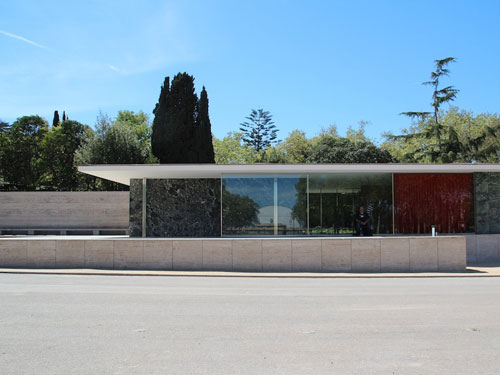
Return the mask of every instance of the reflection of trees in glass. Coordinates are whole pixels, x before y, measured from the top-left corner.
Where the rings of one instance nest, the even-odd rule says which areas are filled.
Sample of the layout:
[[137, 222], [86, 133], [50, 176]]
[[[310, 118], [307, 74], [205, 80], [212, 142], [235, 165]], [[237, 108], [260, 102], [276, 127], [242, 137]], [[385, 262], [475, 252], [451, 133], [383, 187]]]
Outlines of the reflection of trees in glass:
[[354, 214], [360, 205], [364, 205], [372, 217], [371, 224], [374, 233], [390, 233], [392, 229], [392, 183], [390, 175], [353, 175], [312, 175], [310, 182], [309, 209], [309, 222], [311, 233], [316, 234], [341, 234], [352, 233], [354, 229]]
[[360, 204], [363, 204], [370, 213], [372, 230], [374, 234], [392, 233], [392, 185], [374, 184], [361, 187], [361, 199]]
[[236, 195], [251, 197], [252, 200], [257, 203], [259, 208], [274, 205], [273, 188], [273, 178], [267, 177], [245, 178], [238, 178], [232, 177], [223, 179], [223, 188], [232, 194], [238, 194]]
[[[372, 219], [371, 223], [374, 233], [392, 233], [392, 180], [390, 174], [332, 174], [316, 175], [312, 174], [309, 178], [309, 198], [307, 177], [277, 177], [278, 196], [277, 196], [279, 225], [286, 226], [286, 230], [296, 233], [302, 233], [306, 230], [309, 217], [309, 229], [312, 234], [343, 234], [354, 233], [354, 215], [360, 204], [364, 205], [366, 210], [370, 213]], [[223, 180], [223, 225], [226, 232], [242, 232], [241, 230], [256, 232], [258, 226], [259, 231], [265, 230], [259, 224], [259, 209], [274, 206], [273, 178], [231, 178]], [[289, 207], [291, 212], [287, 211]]]
[[222, 200], [223, 205], [222, 208], [223, 221], [224, 229], [239, 229], [248, 226], [252, 226], [258, 222], [258, 209], [259, 207], [257, 203], [249, 197], [231, 193], [223, 187]]

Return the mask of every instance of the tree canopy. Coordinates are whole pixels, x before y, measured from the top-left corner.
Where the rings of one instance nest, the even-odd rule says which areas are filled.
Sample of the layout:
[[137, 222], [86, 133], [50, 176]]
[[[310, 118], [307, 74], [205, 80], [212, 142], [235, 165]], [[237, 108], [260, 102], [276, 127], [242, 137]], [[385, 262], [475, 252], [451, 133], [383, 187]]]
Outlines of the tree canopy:
[[56, 111], [55, 109], [52, 123], [52, 127], [56, 127], [60, 125], [60, 121], [59, 114], [57, 110]]
[[[435, 65], [428, 81], [422, 83], [433, 88], [430, 111], [410, 111], [401, 113], [412, 120], [411, 125], [398, 135], [386, 133], [382, 145], [367, 137], [365, 130], [367, 122], [361, 121], [358, 128], [350, 128], [341, 136], [334, 125], [323, 129], [315, 136], [308, 138], [303, 130], [293, 130], [282, 142], [277, 139], [278, 130], [269, 111], [253, 110], [236, 132], [230, 132], [220, 140], [212, 136], [207, 89], [203, 87], [198, 98], [195, 92], [194, 77], [185, 73], [179, 73], [171, 80], [166, 76], [155, 108], [152, 127], [147, 113], [121, 110], [114, 119], [100, 113], [94, 128], [69, 119], [64, 110], [61, 120], [58, 111], [54, 112], [51, 128], [46, 120], [37, 115], [20, 117], [11, 124], [0, 120], [0, 190], [48, 190], [127, 189], [123, 186], [77, 173], [77, 164], [205, 163], [231, 164], [270, 163], [389, 163], [396, 162], [419, 163], [451, 163], [456, 162], [479, 163], [500, 163], [500, 113], [476, 113], [447, 105], [454, 101], [460, 91], [453, 86], [442, 85], [450, 73], [449, 66], [457, 61], [453, 56], [434, 61]], [[241, 197], [229, 197], [244, 205], [248, 203]], [[248, 217], [241, 220], [254, 220], [251, 206]], [[239, 225], [234, 217], [235, 228]]]
[[366, 136], [363, 122], [358, 130], [350, 128], [345, 137], [340, 136], [334, 126], [323, 130], [316, 136], [312, 138], [307, 138], [304, 132], [297, 130], [291, 132], [287, 138], [273, 147], [269, 147], [259, 155], [255, 153], [253, 149], [244, 142], [240, 133], [230, 133], [221, 140], [214, 139], [217, 163], [226, 164], [233, 164], [252, 163], [257, 161], [269, 163], [286, 163], [290, 164], [301, 163], [387, 163], [396, 161], [388, 150], [382, 149]]
[[17, 119], [8, 129], [3, 132], [0, 138], [0, 168], [3, 178], [4, 188], [16, 190], [34, 190], [43, 185], [42, 178], [44, 173], [42, 159], [42, 141], [48, 130], [48, 122], [39, 116], [25, 116]]
[[195, 92], [194, 83], [194, 77], [185, 73], [178, 73], [172, 81], [171, 86], [169, 77], [165, 78], [164, 84], [161, 89], [159, 100], [153, 112], [154, 116], [151, 141], [153, 154], [159, 159], [160, 163], [215, 163], [212, 141], [211, 126], [208, 111], [208, 96], [204, 87], [199, 100]]
[[435, 61], [435, 69], [431, 74], [430, 80], [422, 83], [433, 87], [432, 101], [432, 112], [419, 112], [413, 111], [401, 113], [411, 118], [414, 122], [410, 130], [404, 130], [402, 135], [385, 134], [386, 140], [384, 147], [392, 151], [395, 156], [406, 162], [431, 162], [448, 163], [464, 161], [476, 161], [495, 160], [495, 154], [498, 161], [498, 144], [492, 140], [499, 132], [500, 126], [497, 121], [482, 121], [480, 125], [475, 124], [471, 115], [458, 115], [457, 110], [444, 111], [442, 106], [455, 100], [459, 90], [452, 86], [441, 87], [442, 79], [450, 74], [450, 70], [446, 67], [457, 60], [453, 56]]
[[278, 130], [275, 125], [271, 115], [269, 111], [265, 111], [261, 109], [256, 110], [252, 109], [250, 115], [246, 117], [247, 121], [241, 123], [240, 131], [242, 132], [242, 139], [245, 144], [253, 148], [258, 155], [274, 144], [278, 142], [277, 135]]
[[42, 142], [42, 160], [44, 172], [44, 185], [52, 189], [68, 191], [77, 190], [79, 186], [80, 178], [77, 168], [75, 157], [76, 152], [82, 144], [85, 134], [90, 132], [90, 128], [76, 121], [66, 120], [55, 127], [53, 126], [47, 133]]
[[[444, 129], [453, 128], [452, 138], [448, 139], [450, 133], [445, 133], [441, 141], [443, 145], [442, 154], [438, 161], [444, 159], [450, 162], [485, 162], [496, 163], [500, 162], [500, 114], [481, 113], [477, 115], [470, 111], [461, 110], [457, 107], [450, 107], [449, 110], [438, 112], [438, 120]], [[408, 137], [385, 134], [385, 140], [381, 147], [390, 152], [393, 157], [402, 162], [412, 163], [417, 162], [436, 162], [436, 138], [426, 136], [426, 131], [429, 127], [428, 121], [435, 122], [432, 117], [414, 122], [408, 129], [403, 129], [402, 133]]]

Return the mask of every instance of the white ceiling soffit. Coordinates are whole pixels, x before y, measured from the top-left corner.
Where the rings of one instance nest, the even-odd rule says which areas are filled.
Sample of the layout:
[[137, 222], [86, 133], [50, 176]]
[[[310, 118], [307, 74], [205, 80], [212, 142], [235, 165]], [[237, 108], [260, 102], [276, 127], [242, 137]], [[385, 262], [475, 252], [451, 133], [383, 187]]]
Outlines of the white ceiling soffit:
[[129, 185], [130, 179], [155, 178], [219, 178], [224, 174], [295, 174], [318, 173], [462, 173], [485, 172], [500, 172], [500, 164], [255, 164], [233, 165], [199, 164], [153, 164], [149, 165], [99, 165], [79, 166], [78, 170], [83, 173], [124, 184]]

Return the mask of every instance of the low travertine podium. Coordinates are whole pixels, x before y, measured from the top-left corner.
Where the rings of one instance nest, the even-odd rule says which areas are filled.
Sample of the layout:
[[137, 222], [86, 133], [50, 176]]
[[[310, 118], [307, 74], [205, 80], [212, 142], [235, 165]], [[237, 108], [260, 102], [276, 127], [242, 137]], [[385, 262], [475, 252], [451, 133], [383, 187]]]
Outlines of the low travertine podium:
[[62, 236], [32, 237], [0, 238], [0, 267], [35, 268], [87, 268], [110, 269], [177, 270], [234, 271], [263, 272], [393, 272], [464, 271], [466, 267], [466, 240], [464, 236], [447, 236], [433, 237], [423, 236], [379, 237], [302, 237], [244, 238], [133, 238], [122, 236]]

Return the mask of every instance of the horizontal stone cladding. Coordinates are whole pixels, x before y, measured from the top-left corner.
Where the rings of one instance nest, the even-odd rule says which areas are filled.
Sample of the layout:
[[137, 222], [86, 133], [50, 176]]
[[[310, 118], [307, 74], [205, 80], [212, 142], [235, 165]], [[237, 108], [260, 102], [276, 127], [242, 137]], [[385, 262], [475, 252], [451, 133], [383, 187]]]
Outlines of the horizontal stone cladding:
[[[273, 272], [463, 272], [466, 268], [466, 236], [445, 236], [383, 237], [297, 238], [167, 238], [87, 237], [75, 236], [70, 241], [58, 235], [41, 239], [0, 238], [0, 267], [25, 268], [69, 268], [169, 270]], [[496, 237], [500, 235], [481, 235], [480, 237]], [[477, 246], [481, 245], [478, 237]]]
[[[146, 237], [216, 237], [221, 235], [221, 222], [220, 179], [147, 179], [146, 184]], [[142, 235], [142, 180], [131, 180], [130, 191], [130, 236], [137, 237]]]
[[500, 234], [500, 173], [474, 173], [474, 180], [475, 212], [475, 232], [478, 234]]
[[0, 231], [17, 230], [97, 230], [105, 229], [126, 230], [128, 226], [129, 192], [107, 191], [109, 192], [83, 191], [74, 192], [68, 191], [58, 191], [54, 192], [40, 191], [32, 192], [0, 192]]

